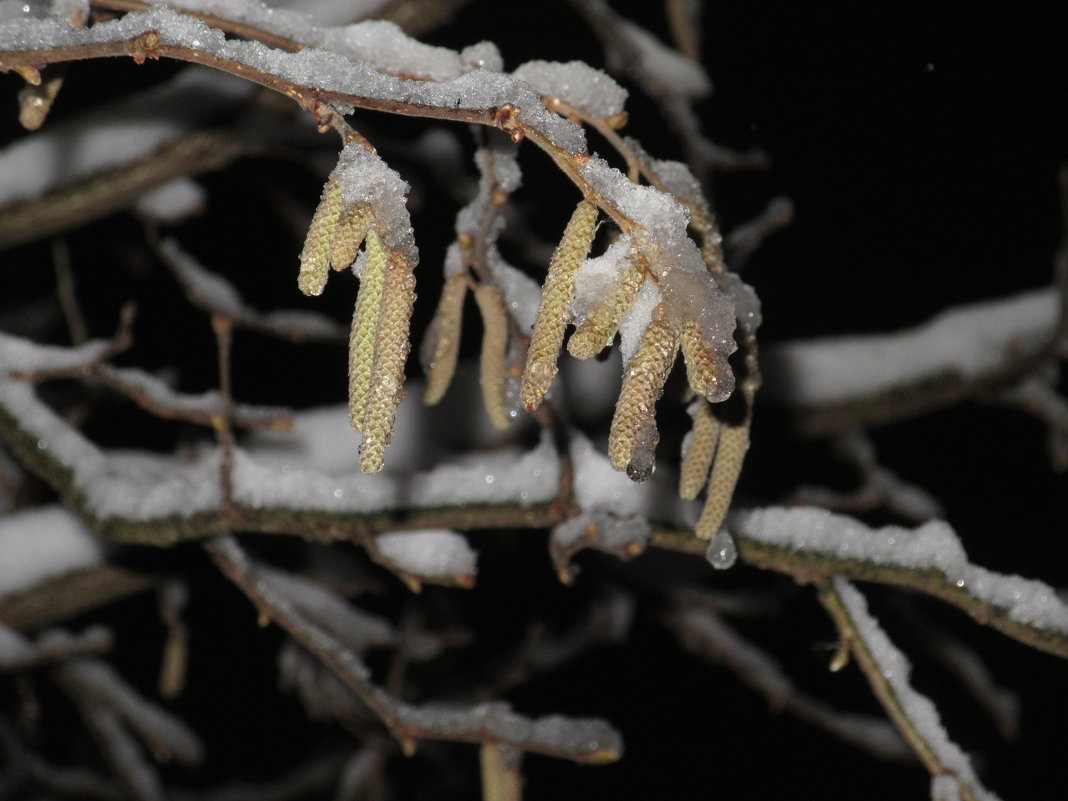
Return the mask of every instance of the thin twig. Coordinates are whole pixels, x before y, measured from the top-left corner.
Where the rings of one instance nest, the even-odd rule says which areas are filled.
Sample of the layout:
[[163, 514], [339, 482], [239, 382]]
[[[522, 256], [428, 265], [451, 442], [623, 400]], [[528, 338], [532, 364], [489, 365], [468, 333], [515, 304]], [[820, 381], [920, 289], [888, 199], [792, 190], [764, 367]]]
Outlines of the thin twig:
[[956, 782], [962, 801], [985, 801], [991, 797], [978, 781], [967, 758], [948, 737], [942, 727], [933, 704], [909, 685], [909, 664], [902, 654], [895, 648], [867, 611], [863, 596], [848, 582], [841, 578], [822, 581], [819, 585], [819, 599], [836, 624], [844, 644], [849, 648], [887, 714], [933, 777], [949, 776]]
[[217, 345], [218, 371], [221, 401], [220, 412], [214, 417], [213, 422], [220, 448], [219, 474], [221, 498], [221, 510], [224, 516], [231, 516], [234, 511], [232, 474], [234, 441], [232, 424], [233, 408], [231, 374], [232, 322], [226, 317], [219, 315], [212, 315], [211, 322]]
[[619, 737], [611, 727], [599, 721], [552, 717], [531, 721], [516, 714], [503, 704], [484, 704], [471, 707], [416, 707], [395, 699], [371, 681], [370, 671], [354, 652], [344, 647], [333, 635], [300, 612], [268, 582], [261, 579], [256, 566], [232, 536], [211, 539], [205, 546], [220, 570], [246, 594], [265, 618], [273, 620], [324, 663], [375, 712], [408, 753], [413, 752], [417, 740], [428, 739], [491, 743], [587, 763], [609, 762], [618, 758], [621, 751]]

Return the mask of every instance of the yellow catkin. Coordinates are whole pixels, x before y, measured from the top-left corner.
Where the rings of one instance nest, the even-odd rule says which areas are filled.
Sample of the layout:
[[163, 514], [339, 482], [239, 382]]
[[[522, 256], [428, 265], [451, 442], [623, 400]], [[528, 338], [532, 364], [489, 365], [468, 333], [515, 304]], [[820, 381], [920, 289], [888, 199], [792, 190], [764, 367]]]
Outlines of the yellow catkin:
[[597, 206], [584, 199], [578, 204], [569, 221], [551, 260], [546, 277], [529, 347], [520, 390], [520, 399], [526, 409], [532, 410], [538, 406], [551, 384], [557, 371], [557, 360], [568, 319], [568, 311], [573, 292], [575, 276], [579, 266], [588, 254], [596, 230]]
[[508, 328], [508, 314], [497, 288], [490, 284], [477, 284], [474, 289], [474, 296], [482, 317], [484, 328], [480, 358], [480, 381], [484, 403], [490, 422], [498, 429], [505, 429], [509, 426], [508, 406], [506, 392], [505, 361], [509, 337]]
[[342, 211], [332, 242], [329, 259], [331, 267], [335, 270], [343, 270], [349, 267], [355, 259], [358, 251], [365, 238], [373, 220], [372, 214], [369, 207], [363, 204]]
[[713, 414], [709, 403], [702, 398], [698, 398], [693, 413], [693, 423], [690, 435], [684, 450], [680, 469], [679, 490], [680, 497], [691, 500], [697, 497], [706, 484], [716, 451], [722, 425]]
[[634, 481], [643, 481], [651, 475], [653, 451], [658, 437], [655, 426], [655, 405], [661, 394], [678, 350], [679, 334], [677, 327], [666, 320], [655, 318], [646, 328], [638, 347], [625, 369], [623, 381], [609, 433], [608, 454], [614, 470], [625, 470]]
[[366, 252], [352, 324], [349, 345], [349, 408], [351, 425], [358, 432], [363, 433], [367, 400], [374, 368], [376, 335], [388, 260], [388, 256], [376, 232], [372, 229], [368, 233], [366, 240]]
[[433, 320], [428, 328], [421, 349], [421, 361], [427, 379], [422, 401], [427, 405], [435, 405], [442, 399], [454, 374], [458, 356], [461, 334], [463, 305], [468, 285], [468, 279], [466, 273], [456, 273], [449, 277], [445, 282]]
[[573, 357], [581, 359], [591, 358], [610, 345], [617, 331], [620, 321], [633, 303], [644, 280], [644, 274], [639, 261], [627, 267], [623, 272], [612, 293], [594, 308], [583, 323], [578, 326], [568, 341], [568, 351]]
[[709, 540], [719, 531], [729, 507], [749, 443], [749, 420], [735, 426], [724, 425], [721, 431], [709, 482], [705, 504], [695, 529], [696, 534], [699, 538]]
[[365, 473], [376, 473], [383, 467], [385, 450], [392, 440], [396, 409], [403, 398], [404, 369], [410, 347], [409, 328], [415, 297], [415, 279], [412, 264], [400, 254], [391, 253], [388, 258], [374, 349], [373, 373], [367, 398], [362, 441], [360, 449], [360, 470]]
[[689, 385], [698, 396], [721, 401], [724, 388], [721, 384], [721, 370], [717, 368], [717, 362], [714, 349], [702, 334], [698, 324], [692, 320], [686, 322], [682, 330], [681, 345]]
[[327, 280], [331, 247], [342, 209], [342, 194], [340, 184], [331, 177], [325, 184], [320, 201], [314, 213], [300, 257], [300, 268], [298, 278], [298, 286], [305, 295], [318, 295], [322, 292]]

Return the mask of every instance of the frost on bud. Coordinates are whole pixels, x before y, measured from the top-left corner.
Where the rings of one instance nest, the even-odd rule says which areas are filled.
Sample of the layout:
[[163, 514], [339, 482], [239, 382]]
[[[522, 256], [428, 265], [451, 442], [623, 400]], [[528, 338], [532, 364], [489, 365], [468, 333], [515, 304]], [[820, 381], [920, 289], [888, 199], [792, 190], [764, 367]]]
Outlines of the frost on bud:
[[679, 330], [674, 324], [656, 315], [646, 328], [637, 349], [625, 368], [623, 381], [609, 433], [608, 453], [612, 468], [625, 471], [634, 482], [645, 481], [652, 473], [654, 451], [659, 438], [655, 423], [655, 405], [660, 396], [675, 359], [679, 344]]
[[640, 258], [636, 262], [626, 267], [612, 292], [593, 308], [584, 321], [578, 325], [568, 342], [568, 352], [576, 358], [583, 359], [591, 358], [610, 345], [627, 310], [632, 306], [645, 277], [642, 267], [644, 260]]
[[385, 449], [391, 443], [396, 409], [403, 397], [404, 368], [409, 349], [409, 325], [415, 298], [415, 280], [412, 265], [402, 254], [386, 251], [376, 231], [370, 229], [366, 241], [366, 255], [353, 325], [353, 336], [350, 342], [350, 418], [355, 429], [362, 434], [359, 458], [360, 470], [365, 473], [376, 473], [382, 468]]
[[722, 349], [718, 349], [704, 336], [698, 323], [694, 321], [689, 321], [682, 327], [681, 348], [683, 353], [689, 385], [697, 395], [714, 402], [722, 401], [734, 391], [734, 375], [722, 353]]
[[479, 284], [474, 287], [474, 296], [482, 317], [484, 329], [480, 359], [480, 381], [484, 403], [488, 416], [496, 429], [505, 429], [509, 426], [508, 405], [506, 393], [505, 361], [508, 342], [508, 316], [502, 298], [493, 284]]
[[529, 346], [519, 398], [526, 409], [531, 410], [537, 407], [548, 390], [557, 372], [557, 360], [568, 319], [568, 312], [573, 292], [575, 276], [579, 266], [590, 250], [596, 229], [598, 210], [595, 204], [583, 199], [576, 207], [550, 262]]
[[695, 528], [696, 535], [701, 539], [710, 540], [719, 532], [729, 507], [749, 443], [749, 418], [737, 425], [722, 424], [707, 491], [706, 502]]
[[348, 268], [356, 258], [357, 253], [367, 234], [373, 221], [373, 216], [368, 206], [361, 204], [352, 208], [345, 209], [341, 214], [332, 241], [329, 260], [332, 268], [338, 271]]
[[298, 286], [305, 295], [320, 295], [326, 284], [331, 251], [343, 204], [341, 186], [332, 176], [326, 182], [318, 205], [314, 213], [300, 257], [300, 268], [298, 278]]
[[697, 497], [706, 484], [716, 451], [722, 424], [713, 414], [709, 403], [703, 398], [697, 398], [689, 410], [693, 420], [692, 429], [684, 441], [678, 491], [681, 498], [691, 500]]
[[450, 383], [456, 368], [460, 342], [463, 306], [468, 284], [467, 273], [456, 273], [446, 279], [433, 320], [428, 328], [420, 350], [420, 360], [427, 380], [422, 401], [427, 405], [435, 405], [442, 399]]

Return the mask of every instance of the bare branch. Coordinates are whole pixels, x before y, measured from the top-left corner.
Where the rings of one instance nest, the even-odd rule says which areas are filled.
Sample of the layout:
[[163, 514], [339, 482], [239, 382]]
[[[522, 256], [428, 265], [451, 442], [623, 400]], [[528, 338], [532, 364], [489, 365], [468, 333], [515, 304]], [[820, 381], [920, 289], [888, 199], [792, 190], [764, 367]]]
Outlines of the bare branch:
[[465, 707], [415, 706], [397, 700], [372, 683], [369, 670], [353, 651], [343, 646], [334, 636], [299, 611], [262, 578], [260, 571], [232, 536], [211, 540], [206, 547], [220, 569], [255, 603], [261, 614], [274, 621], [322, 661], [376, 713], [408, 752], [412, 751], [418, 739], [431, 739], [488, 743], [589, 763], [611, 762], [618, 758], [622, 748], [618, 734], [608, 725], [600, 721], [553, 716], [532, 720], [516, 714], [505, 704], [498, 702]]

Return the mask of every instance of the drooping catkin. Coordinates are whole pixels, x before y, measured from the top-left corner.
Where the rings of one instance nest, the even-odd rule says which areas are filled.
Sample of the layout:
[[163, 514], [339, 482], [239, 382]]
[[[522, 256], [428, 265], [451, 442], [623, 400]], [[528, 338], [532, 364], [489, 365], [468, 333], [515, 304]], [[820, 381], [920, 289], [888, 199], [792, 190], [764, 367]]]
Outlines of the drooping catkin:
[[[724, 360], [718, 357], [715, 349], [702, 333], [697, 321], [690, 320], [684, 324], [681, 339], [681, 349], [683, 353], [689, 385], [697, 395], [712, 400], [721, 400], [728, 389], [733, 389], [733, 375]], [[730, 387], [724, 387], [724, 381], [729, 382]]]
[[612, 468], [624, 471], [636, 482], [644, 481], [651, 475], [653, 467], [653, 455], [658, 438], [655, 422], [655, 405], [662, 392], [679, 347], [679, 331], [677, 327], [654, 312], [654, 318], [645, 329], [640, 344], [625, 368], [623, 381], [609, 433], [608, 452]]
[[474, 287], [474, 296], [482, 317], [484, 328], [480, 358], [480, 381], [484, 403], [489, 419], [496, 429], [505, 429], [509, 426], [508, 407], [506, 392], [505, 362], [508, 342], [508, 315], [501, 296], [493, 284], [479, 284]]
[[573, 292], [575, 276], [579, 266], [588, 253], [595, 233], [598, 210], [595, 204], [584, 199], [578, 204], [565, 229], [563, 236], [552, 257], [545, 280], [530, 342], [520, 392], [520, 399], [526, 409], [531, 410], [536, 408], [549, 388], [557, 372], [557, 360], [568, 319], [568, 311]]
[[363, 433], [369, 391], [375, 366], [375, 345], [388, 260], [388, 256], [376, 232], [372, 228], [367, 235], [363, 269], [353, 318], [349, 344], [349, 409], [351, 425], [358, 432]]
[[427, 405], [435, 405], [442, 399], [452, 379], [457, 363], [461, 334], [463, 305], [469, 281], [466, 273], [454, 273], [445, 281], [435, 314], [427, 330], [420, 351], [420, 359], [426, 378], [423, 401]]
[[324, 186], [320, 201], [313, 215], [300, 257], [300, 267], [298, 277], [298, 286], [305, 295], [320, 295], [326, 285], [331, 250], [343, 203], [342, 192], [339, 182], [331, 176]]
[[699, 538], [709, 540], [719, 531], [729, 507], [749, 443], [749, 418], [735, 426], [723, 425], [720, 434], [708, 487], [705, 504], [695, 528], [695, 533]]
[[403, 398], [404, 369], [410, 347], [409, 326], [415, 299], [415, 278], [412, 264], [400, 253], [390, 252], [387, 258], [380, 310], [374, 346], [373, 370], [366, 400], [366, 409], [363, 426], [363, 438], [360, 448], [360, 470], [365, 473], [377, 473], [383, 466], [385, 450], [392, 440], [396, 409]]
[[574, 358], [585, 359], [593, 357], [610, 344], [615, 336], [620, 322], [636, 298], [645, 276], [642, 268], [643, 260], [638, 259], [625, 268], [613, 292], [595, 307], [581, 324], [575, 330], [568, 341], [568, 351]]
[[722, 424], [714, 415], [706, 399], [698, 397], [692, 408], [693, 423], [691, 431], [684, 443], [683, 449], [678, 491], [681, 498], [692, 500], [698, 496], [706, 484], [716, 451]]
[[368, 205], [361, 204], [344, 210], [341, 214], [332, 241], [329, 260], [332, 268], [339, 271], [347, 268], [353, 263], [373, 221], [373, 216]]

